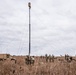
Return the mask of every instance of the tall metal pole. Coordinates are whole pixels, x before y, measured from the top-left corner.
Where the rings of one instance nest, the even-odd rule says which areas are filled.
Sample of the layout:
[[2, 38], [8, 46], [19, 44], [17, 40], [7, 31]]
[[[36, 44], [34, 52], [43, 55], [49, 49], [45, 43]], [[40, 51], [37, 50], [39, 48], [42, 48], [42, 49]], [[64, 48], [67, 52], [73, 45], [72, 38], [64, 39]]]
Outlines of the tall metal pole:
[[30, 15], [31, 3], [29, 1], [28, 5], [29, 9], [29, 56], [30, 58], [31, 48], [31, 20], [30, 19], [31, 15]]

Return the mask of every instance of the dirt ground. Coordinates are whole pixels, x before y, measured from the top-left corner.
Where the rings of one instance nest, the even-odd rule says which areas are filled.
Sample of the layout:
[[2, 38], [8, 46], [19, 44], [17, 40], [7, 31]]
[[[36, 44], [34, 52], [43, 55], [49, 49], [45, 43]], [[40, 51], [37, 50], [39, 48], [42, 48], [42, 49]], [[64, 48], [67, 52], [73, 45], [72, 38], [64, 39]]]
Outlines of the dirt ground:
[[[48, 61], [47, 63], [45, 58], [38, 57], [40, 56], [35, 56], [35, 63], [30, 65], [28, 65], [24, 62], [26, 62], [25, 59], [27, 57], [23, 56], [14, 56], [14, 59], [15, 57], [17, 61], [15, 62], [14, 60], [10, 60], [9, 58], [6, 60], [0, 61], [0, 75], [76, 75], [76, 61], [74, 60], [70, 61], [72, 62], [67, 62], [64, 57], [59, 56], [61, 57], [55, 57], [54, 62], [50, 62]], [[76, 57], [72, 57], [75, 59], [76, 59]]]

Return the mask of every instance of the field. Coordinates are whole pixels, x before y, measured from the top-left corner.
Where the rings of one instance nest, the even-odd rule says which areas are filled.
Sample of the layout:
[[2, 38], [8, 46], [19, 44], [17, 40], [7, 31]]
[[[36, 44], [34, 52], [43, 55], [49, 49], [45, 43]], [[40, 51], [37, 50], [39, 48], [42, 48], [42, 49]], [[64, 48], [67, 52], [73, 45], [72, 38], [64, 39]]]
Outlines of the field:
[[60, 56], [61, 57], [55, 57], [54, 62], [48, 62], [50, 61], [46, 62], [45, 56], [44, 58], [37, 56], [35, 56], [35, 63], [30, 65], [28, 65], [24, 62], [27, 62], [25, 60], [25, 56], [14, 56], [14, 59], [15, 57], [17, 61], [15, 62], [14, 60], [10, 60], [9, 58], [6, 60], [0, 61], [0, 75], [76, 75], [76, 60], [75, 62], [76, 59], [76, 57], [73, 57], [74, 60], [75, 58], [75, 60], [70, 61], [72, 62], [67, 62], [64, 57]]

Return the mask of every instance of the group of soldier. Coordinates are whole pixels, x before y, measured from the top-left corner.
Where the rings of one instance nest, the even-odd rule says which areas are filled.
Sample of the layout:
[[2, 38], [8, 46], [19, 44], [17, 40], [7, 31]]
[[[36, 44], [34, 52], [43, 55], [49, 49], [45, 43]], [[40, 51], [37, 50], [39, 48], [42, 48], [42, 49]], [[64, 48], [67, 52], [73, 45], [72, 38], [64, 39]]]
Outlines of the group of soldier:
[[[25, 62], [28, 66], [30, 63], [30, 65], [35, 63], [35, 59], [34, 56], [26, 56], [25, 61]], [[54, 62], [54, 57], [55, 59], [54, 55], [47, 55], [47, 54], [44, 56], [39, 57], [42, 59], [43, 57], [45, 59], [46, 63], [49, 62]]]
[[26, 56], [25, 61], [27, 62], [24, 62], [28, 65], [34, 64], [35, 61], [34, 56]]
[[[44, 56], [39, 57], [41, 58], [41, 61], [43, 57], [44, 59], [46, 62], [46, 63], [49, 62], [54, 62], [55, 60], [54, 61], [55, 57], [53, 54], [51, 55], [44, 54], [46, 55]], [[25, 59], [25, 63], [28, 65], [29, 63], [30, 65], [35, 63], [35, 57], [33, 56], [29, 56], [27, 55]], [[65, 54], [65, 60], [68, 62], [70, 62], [75, 59], [71, 58], [73, 57], [68, 55], [69, 54]], [[15, 65], [17, 61], [15, 58], [14, 58], [12, 58], [10, 59], [15, 61]]]
[[49, 55], [48, 57], [47, 53], [45, 56], [46, 62], [54, 62], [54, 55]]
[[[51, 55], [44, 54], [46, 55], [44, 56], [40, 56], [40, 58], [39, 59], [43, 61], [45, 60], [46, 64], [48, 62], [54, 62], [56, 58], [53, 54]], [[25, 60], [26, 62], [26, 64], [34, 64], [35, 62], [35, 57], [33, 56], [29, 56], [31, 57], [27, 56]], [[68, 62], [72, 62], [70, 61], [75, 60], [76, 62], [75, 58], [74, 60], [73, 57], [68, 55], [69, 54], [65, 54], [63, 62], [65, 60]], [[61, 57], [61, 59], [62, 59], [62, 58]], [[39, 60], [39, 62], [40, 62], [40, 61]]]
[[73, 60], [72, 56], [70, 56], [67, 54], [65, 54], [65, 59], [67, 62], [71, 62]]
[[[52, 53], [52, 55], [49, 55], [45, 54], [45, 56], [41, 56], [40, 58], [41, 60], [45, 60], [46, 64], [48, 62], [54, 62], [55, 60], [54, 61], [55, 57]], [[25, 62], [28, 66], [29, 63], [30, 65], [35, 63], [35, 57], [33, 56], [29, 56], [27, 55], [25, 59]], [[65, 60], [68, 62], [72, 62], [70, 61], [74, 60], [72, 56], [70, 56], [67, 54], [65, 54]], [[11, 58], [11, 62], [13, 60], [15, 61], [15, 65], [17, 61], [15, 58]]]

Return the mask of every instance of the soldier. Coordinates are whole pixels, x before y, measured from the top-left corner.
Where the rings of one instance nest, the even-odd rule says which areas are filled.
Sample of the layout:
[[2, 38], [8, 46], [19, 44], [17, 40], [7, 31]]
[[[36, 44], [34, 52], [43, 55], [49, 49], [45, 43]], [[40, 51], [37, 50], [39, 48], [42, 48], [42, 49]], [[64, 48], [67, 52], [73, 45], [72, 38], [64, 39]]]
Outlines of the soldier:
[[29, 56], [26, 56], [25, 60], [27, 65], [28, 63], [29, 65]]
[[69, 55], [68, 54], [66, 55], [65, 53], [65, 60], [69, 61], [68, 60]]
[[54, 62], [54, 55], [52, 55], [52, 62]]
[[73, 59], [71, 56], [70, 58], [71, 62]]
[[49, 55], [49, 62], [51, 62], [51, 55]]
[[48, 62], [48, 56], [49, 55], [45, 54], [46, 62]]
[[68, 62], [71, 62], [72, 61], [72, 57], [70, 55], [68, 58]]
[[66, 59], [66, 53], [65, 55], [65, 61]]
[[69, 55], [68, 54], [66, 55], [65, 53], [65, 60], [69, 61], [68, 60]]
[[30, 58], [32, 59], [30, 60], [32, 65], [33, 64], [34, 64], [35, 61], [34, 56]]
[[45, 57], [47, 63], [47, 54], [45, 54]]

